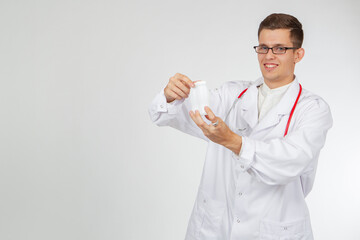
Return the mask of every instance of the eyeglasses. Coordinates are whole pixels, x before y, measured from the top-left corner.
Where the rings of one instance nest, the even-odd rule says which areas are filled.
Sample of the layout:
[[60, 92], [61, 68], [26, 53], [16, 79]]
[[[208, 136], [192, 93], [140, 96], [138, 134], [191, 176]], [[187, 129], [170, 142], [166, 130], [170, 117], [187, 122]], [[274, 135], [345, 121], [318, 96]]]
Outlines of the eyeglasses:
[[256, 53], [263, 54], [267, 54], [269, 50], [270, 49], [271, 49], [273, 54], [285, 54], [287, 49], [299, 49], [295, 47], [287, 47], [277, 46], [270, 48], [266, 46], [254, 46]]

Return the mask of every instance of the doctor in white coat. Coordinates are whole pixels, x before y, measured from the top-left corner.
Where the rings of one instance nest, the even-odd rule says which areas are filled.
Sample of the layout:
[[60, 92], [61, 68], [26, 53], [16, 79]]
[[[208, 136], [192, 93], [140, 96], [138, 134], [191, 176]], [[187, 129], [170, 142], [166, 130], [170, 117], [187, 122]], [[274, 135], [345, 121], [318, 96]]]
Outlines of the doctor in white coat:
[[304, 57], [304, 50], [301, 46], [303, 39], [302, 25], [295, 17], [285, 14], [271, 14], [260, 23], [258, 34], [259, 45], [255, 47], [262, 75], [256, 82], [235, 81], [225, 83], [221, 88], [210, 91], [210, 106], [205, 108], [207, 119], [203, 119], [198, 111], [192, 112], [187, 98], [194, 83], [187, 76], [178, 73], [171, 77], [166, 87], [155, 97], [149, 108], [150, 117], [158, 126], [170, 126], [192, 135], [208, 141], [208, 148], [198, 193], [189, 222], [186, 236], [187, 240], [199, 239], [204, 240], [251, 240], [256, 239], [265, 240], [309, 240], [313, 239], [309, 214], [305, 199], [311, 190], [313, 185], [320, 151], [324, 145], [327, 132], [332, 127], [332, 119], [329, 107], [322, 98], [302, 88], [294, 73], [295, 65]]

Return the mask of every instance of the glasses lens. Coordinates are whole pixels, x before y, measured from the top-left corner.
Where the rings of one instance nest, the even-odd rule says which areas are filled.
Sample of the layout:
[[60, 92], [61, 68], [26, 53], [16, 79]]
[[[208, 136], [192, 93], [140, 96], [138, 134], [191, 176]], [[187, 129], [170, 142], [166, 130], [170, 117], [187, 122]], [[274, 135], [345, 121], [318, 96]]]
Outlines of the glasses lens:
[[256, 50], [257, 54], [258, 53], [264, 54], [268, 52], [269, 48], [265, 46], [257, 46], [255, 50]]
[[286, 48], [284, 47], [279, 47], [281, 46], [277, 47], [273, 47], [273, 50], [274, 54], [284, 54], [286, 52]]

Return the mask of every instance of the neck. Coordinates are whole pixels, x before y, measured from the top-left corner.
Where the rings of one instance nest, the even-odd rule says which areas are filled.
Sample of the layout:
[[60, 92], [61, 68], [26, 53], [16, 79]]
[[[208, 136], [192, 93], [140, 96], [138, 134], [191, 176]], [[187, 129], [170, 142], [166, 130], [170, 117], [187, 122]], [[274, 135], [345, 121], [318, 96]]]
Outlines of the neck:
[[273, 89], [281, 87], [286, 85], [290, 83], [295, 79], [295, 75], [293, 75], [293, 76], [287, 79], [285, 79], [281, 81], [273, 81], [266, 79], [264, 79], [265, 84], [271, 89]]

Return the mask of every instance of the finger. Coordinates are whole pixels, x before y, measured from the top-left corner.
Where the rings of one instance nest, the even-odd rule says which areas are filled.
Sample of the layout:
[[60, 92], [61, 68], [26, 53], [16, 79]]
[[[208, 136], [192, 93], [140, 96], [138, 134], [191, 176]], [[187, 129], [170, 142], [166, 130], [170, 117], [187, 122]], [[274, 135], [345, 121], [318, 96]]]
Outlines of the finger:
[[193, 111], [191, 110], [189, 113], [189, 114], [191, 118], [195, 123], [195, 124], [199, 126], [197, 122], [197, 118], [196, 120], [195, 115]]
[[175, 88], [172, 88], [173, 93], [174, 92], [182, 98], [187, 98], [188, 96], [188, 94], [184, 93], [181, 89], [175, 86], [173, 87]]
[[178, 73], [174, 76], [182, 80], [190, 87], [195, 87], [195, 84], [185, 75]]
[[210, 126], [203, 120], [198, 110], [197, 111], [196, 109], [195, 114], [194, 116], [199, 127], [204, 130], [209, 130]]
[[177, 89], [178, 87], [176, 86], [176, 82], [178, 81], [180, 81], [174, 78], [170, 78], [170, 80], [167, 86], [167, 89], [173, 92], [177, 95], [180, 96], [180, 100], [182, 98], [186, 98], [188, 95], [184, 93], [179, 89]]
[[176, 93], [176, 92], [171, 89], [168, 90], [168, 95], [171, 95], [169, 96], [175, 99], [180, 100], [183, 98], [181, 96]]
[[208, 106], [204, 106], [206, 107], [204, 108], [206, 113], [207, 113], [207, 119], [211, 121], [211, 122], [215, 122], [216, 121], [216, 117], [214, 113], [212, 111]]
[[189, 112], [191, 118], [199, 128], [203, 130], [201, 125], [201, 121], [199, 121], [195, 115], [196, 114], [192, 111]]
[[184, 81], [180, 80], [179, 81], [175, 81], [174, 83], [176, 87], [177, 87], [187, 96], [188, 96], [190, 92], [190, 88]]
[[196, 125], [200, 127], [201, 124], [201, 120], [200, 122], [199, 120], [196, 116], [196, 111], [197, 111], [196, 109], [195, 113], [192, 111], [189, 112], [191, 118], [196, 124]]

